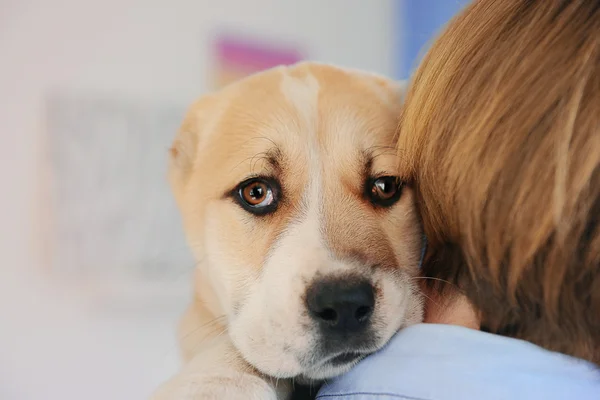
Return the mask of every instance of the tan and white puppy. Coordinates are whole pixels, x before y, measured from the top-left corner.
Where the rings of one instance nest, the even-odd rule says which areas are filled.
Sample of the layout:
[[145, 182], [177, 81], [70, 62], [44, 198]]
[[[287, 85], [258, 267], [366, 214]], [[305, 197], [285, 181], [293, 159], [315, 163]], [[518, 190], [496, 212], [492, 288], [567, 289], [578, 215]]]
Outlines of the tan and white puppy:
[[380, 349], [399, 328], [422, 320], [421, 298], [413, 276], [417, 274], [422, 235], [413, 203], [413, 191], [398, 178], [395, 134], [404, 86], [376, 75], [312, 63], [302, 63], [289, 67], [281, 67], [256, 74], [200, 99], [190, 110], [171, 150], [170, 181], [183, 218], [187, 239], [198, 261], [194, 301], [184, 318], [180, 333], [186, 367], [156, 392], [156, 399], [283, 399], [289, 395], [291, 379], [307, 382], [323, 380], [345, 372], [366, 355]]

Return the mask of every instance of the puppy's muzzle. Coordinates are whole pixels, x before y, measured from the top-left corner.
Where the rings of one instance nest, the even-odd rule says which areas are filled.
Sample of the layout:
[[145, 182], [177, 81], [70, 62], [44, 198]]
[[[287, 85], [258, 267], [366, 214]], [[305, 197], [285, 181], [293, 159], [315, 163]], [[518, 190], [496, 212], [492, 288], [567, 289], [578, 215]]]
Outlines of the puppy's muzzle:
[[329, 352], [352, 351], [367, 345], [369, 328], [371, 324], [371, 319], [375, 306], [375, 297], [373, 285], [368, 280], [352, 278], [328, 278], [316, 280], [308, 289], [306, 293], [306, 303], [310, 316], [319, 329], [322, 343]]

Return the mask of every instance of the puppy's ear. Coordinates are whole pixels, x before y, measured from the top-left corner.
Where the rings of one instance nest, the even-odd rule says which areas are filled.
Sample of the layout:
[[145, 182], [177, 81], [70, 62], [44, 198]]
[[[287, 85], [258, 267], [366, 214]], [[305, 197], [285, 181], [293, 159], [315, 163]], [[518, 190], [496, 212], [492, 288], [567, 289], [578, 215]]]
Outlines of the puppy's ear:
[[190, 107], [169, 151], [169, 181], [176, 196], [178, 196], [184, 188], [194, 168], [201, 139], [205, 134], [206, 129], [210, 125], [214, 100], [213, 96], [208, 95], [198, 100]]
[[383, 79], [378, 82], [388, 93], [390, 97], [389, 103], [394, 107], [396, 107], [403, 104], [407, 90], [408, 85], [406, 80], [402, 80], [398, 81], [389, 79]]
[[395, 81], [395, 89], [402, 103], [403, 103], [408, 89], [408, 81], [406, 80], [398, 80], [400, 81]]
[[371, 74], [370, 77], [373, 78], [376, 85], [386, 101], [387, 106], [396, 111], [398, 111], [404, 102], [406, 94], [408, 88], [408, 84], [406, 80], [395, 80], [379, 75]]

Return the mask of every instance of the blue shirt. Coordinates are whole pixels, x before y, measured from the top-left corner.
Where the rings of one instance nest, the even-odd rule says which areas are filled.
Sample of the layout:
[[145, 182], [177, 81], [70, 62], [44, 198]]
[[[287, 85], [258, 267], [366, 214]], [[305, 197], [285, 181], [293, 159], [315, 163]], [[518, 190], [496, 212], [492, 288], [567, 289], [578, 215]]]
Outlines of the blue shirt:
[[418, 324], [401, 330], [384, 349], [364, 360], [346, 374], [325, 385], [318, 394], [317, 400], [392, 400], [396, 399], [413, 400], [555, 400], [561, 399], [576, 400], [600, 400], [600, 369], [596, 365], [558, 353], [548, 351], [525, 341], [513, 339], [452, 325]]

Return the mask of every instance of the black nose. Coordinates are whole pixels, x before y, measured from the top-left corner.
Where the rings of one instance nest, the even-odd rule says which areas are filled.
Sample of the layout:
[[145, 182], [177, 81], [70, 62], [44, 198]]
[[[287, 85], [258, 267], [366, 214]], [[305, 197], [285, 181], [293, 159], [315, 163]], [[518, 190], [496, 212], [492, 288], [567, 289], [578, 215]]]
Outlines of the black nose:
[[374, 292], [372, 285], [368, 281], [358, 280], [334, 279], [336, 280], [320, 280], [311, 285], [307, 292], [307, 307], [312, 317], [322, 325], [339, 333], [354, 333], [367, 326], [375, 305]]

